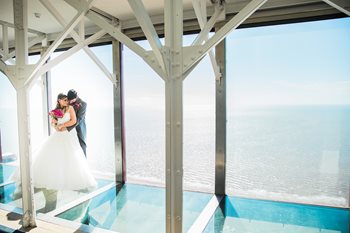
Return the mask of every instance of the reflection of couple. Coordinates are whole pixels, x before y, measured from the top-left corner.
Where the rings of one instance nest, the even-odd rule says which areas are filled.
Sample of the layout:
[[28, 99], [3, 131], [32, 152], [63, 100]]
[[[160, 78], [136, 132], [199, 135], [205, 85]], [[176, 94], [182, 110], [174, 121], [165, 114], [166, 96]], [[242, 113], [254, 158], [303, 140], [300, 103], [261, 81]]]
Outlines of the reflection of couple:
[[70, 90], [67, 95], [63, 94], [59, 94], [57, 98], [57, 104], [55, 110], [61, 111], [62, 115], [58, 118], [52, 118], [51, 123], [56, 130], [47, 138], [34, 154], [33, 159], [33, 182], [35, 188], [43, 188], [57, 190], [81, 190], [96, 187], [96, 182], [90, 171], [86, 158], [86, 147], [85, 138], [86, 132], [85, 119], [86, 103], [79, 98], [74, 90]]

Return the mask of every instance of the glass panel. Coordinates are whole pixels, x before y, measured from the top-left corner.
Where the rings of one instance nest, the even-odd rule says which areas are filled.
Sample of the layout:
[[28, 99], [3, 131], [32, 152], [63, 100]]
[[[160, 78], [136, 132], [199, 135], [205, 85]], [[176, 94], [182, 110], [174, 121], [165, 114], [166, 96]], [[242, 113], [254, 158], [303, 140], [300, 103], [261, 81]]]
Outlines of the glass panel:
[[[87, 137], [87, 158], [90, 166], [94, 171], [95, 174], [100, 173], [114, 178], [115, 170], [114, 135], [114, 128], [113, 89], [113, 84], [85, 52], [79, 51], [53, 68], [51, 72], [52, 102], [52, 106], [56, 106], [56, 98], [59, 93], [66, 93], [71, 89], [75, 89], [79, 97], [87, 103], [86, 117]], [[112, 71], [112, 49], [111, 45], [90, 48], [101, 59], [108, 70]], [[52, 60], [61, 54], [61, 52], [57, 52], [52, 55]]]
[[227, 38], [227, 72], [228, 76], [227, 89], [228, 128], [227, 135], [227, 194], [239, 196], [345, 207], [349, 206], [350, 156], [350, 69], [348, 63], [350, 59], [350, 18], [245, 29], [235, 31]]
[[220, 207], [216, 211], [207, 226], [204, 232], [206, 233], [233, 232], [237, 233], [258, 232], [272, 232], [315, 233], [320, 232], [345, 233], [349, 232], [349, 224], [350, 212], [345, 209], [331, 208], [315, 206], [267, 201], [231, 197], [227, 197], [220, 203]]
[[[183, 151], [184, 189], [187, 190], [214, 193], [215, 165], [215, 77], [209, 56], [206, 56], [186, 78], [183, 84], [183, 116], [184, 120], [183, 133]], [[184, 36], [184, 44], [189, 44], [195, 39], [197, 35]]]
[[3, 164], [0, 164], [0, 186], [3, 182], [4, 183], [11, 181], [11, 177], [14, 173], [16, 169], [16, 166], [7, 165]]
[[[59, 191], [39, 189], [35, 189], [35, 196], [34, 194], [35, 201], [35, 205], [37, 212], [44, 213], [48, 213], [69, 203], [90, 193], [95, 190], [68, 191]], [[22, 208], [22, 200], [21, 193], [20, 189], [17, 189], [15, 183], [0, 187], [0, 203], [6, 204], [20, 208]], [[103, 180], [97, 180], [98, 184], [98, 189], [109, 184], [113, 181]]]
[[[83, 223], [89, 225], [119, 232], [165, 232], [165, 189], [147, 186], [130, 184], [126, 184], [121, 188], [114, 188], [96, 197], [91, 200], [73, 208], [57, 216], [64, 219]], [[213, 195], [209, 194], [192, 192], [184, 192], [183, 231], [186, 232], [190, 227], [210, 200]]]
[[[127, 170], [128, 181], [134, 182], [165, 185], [165, 98], [164, 81], [139, 57], [126, 47], [123, 51], [124, 66], [125, 106]], [[209, 58], [205, 57], [184, 81], [183, 92], [183, 117], [184, 121], [183, 130], [183, 155], [184, 177], [184, 190], [214, 192], [215, 142], [215, 78]], [[183, 38], [183, 44], [191, 44], [197, 35], [188, 35]], [[137, 43], [146, 49], [150, 49], [147, 41], [138, 41]]]
[[6, 76], [1, 72], [0, 73], [0, 124], [1, 142], [0, 142], [3, 155], [4, 159], [7, 156], [19, 156], [18, 139], [18, 133], [17, 110], [17, 99], [16, 92], [14, 88]]
[[[125, 46], [123, 49], [124, 80], [125, 114], [125, 126], [126, 160], [127, 180], [130, 182], [154, 184], [165, 186], [165, 100], [164, 81], [138, 56]], [[148, 44], [144, 41], [139, 41], [138, 44], [149, 49]]]

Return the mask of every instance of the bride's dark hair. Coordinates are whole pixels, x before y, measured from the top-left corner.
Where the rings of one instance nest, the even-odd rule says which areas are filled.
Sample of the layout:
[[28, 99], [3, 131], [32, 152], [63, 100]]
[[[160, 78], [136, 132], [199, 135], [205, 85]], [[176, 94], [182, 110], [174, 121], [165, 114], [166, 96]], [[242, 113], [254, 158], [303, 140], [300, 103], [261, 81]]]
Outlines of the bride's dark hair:
[[59, 100], [61, 100], [69, 97], [66, 97], [68, 96], [62, 93], [60, 93], [59, 95], [58, 93], [56, 107], [55, 109], [60, 109], [64, 110], [65, 113], [67, 109], [67, 107], [64, 107], [62, 108], [59, 102]]

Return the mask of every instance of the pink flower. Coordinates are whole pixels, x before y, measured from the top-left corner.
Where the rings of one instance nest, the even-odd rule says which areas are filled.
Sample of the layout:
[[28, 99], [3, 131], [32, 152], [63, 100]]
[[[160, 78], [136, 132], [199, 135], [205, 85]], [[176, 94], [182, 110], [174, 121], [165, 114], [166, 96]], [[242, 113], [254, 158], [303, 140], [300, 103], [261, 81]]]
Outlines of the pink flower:
[[64, 115], [62, 110], [60, 109], [53, 109], [55, 110], [51, 110], [49, 113], [50, 116], [57, 120], [57, 118], [62, 118], [63, 116]]

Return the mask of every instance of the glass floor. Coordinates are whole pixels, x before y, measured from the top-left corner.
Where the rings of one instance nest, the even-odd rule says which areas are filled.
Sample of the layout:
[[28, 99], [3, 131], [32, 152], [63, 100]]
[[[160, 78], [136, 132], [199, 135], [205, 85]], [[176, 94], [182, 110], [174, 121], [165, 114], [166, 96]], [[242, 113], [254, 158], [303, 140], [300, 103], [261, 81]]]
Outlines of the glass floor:
[[215, 212], [207, 226], [204, 232], [207, 233], [231, 232], [238, 233], [349, 233], [349, 228], [350, 214], [349, 210], [343, 209], [323, 207], [298, 204], [286, 203], [270, 201], [265, 201], [241, 198], [233, 197], [226, 197], [221, 201], [220, 206]]
[[[346, 209], [322, 207], [316, 206], [250, 199], [235, 197], [225, 197], [215, 211], [204, 231], [206, 233], [232, 232], [239, 233], [349, 233], [350, 211]], [[150, 186], [131, 184], [126, 184], [122, 186], [115, 186], [113, 181], [103, 180], [98, 180], [98, 188], [105, 188], [100, 193], [88, 201], [82, 202], [74, 207], [59, 213], [56, 217], [74, 222], [118, 232], [165, 232], [165, 189]], [[183, 232], [187, 232], [210, 201], [213, 195], [205, 193], [193, 192], [183, 192]], [[67, 191], [58, 193], [54, 196], [54, 205], [48, 205], [50, 194], [45, 196], [42, 190], [36, 190], [34, 195], [37, 213], [49, 213], [63, 207], [89, 194], [88, 192]], [[15, 207], [22, 208], [21, 196], [14, 195], [16, 187], [15, 183], [11, 183], [10, 177], [16, 167], [0, 164], [0, 203]]]
[[[56, 193], [51, 191], [45, 192], [40, 189], [36, 190], [34, 195], [36, 208], [38, 213], [48, 213], [54, 210], [59, 208], [94, 191], [93, 189], [89, 192], [67, 191], [61, 191]], [[0, 203], [19, 208], [20, 210], [22, 207], [22, 203], [21, 192], [15, 193], [16, 189], [16, 183], [11, 182], [10, 176], [15, 172], [16, 168], [15, 166], [0, 164], [0, 181], [3, 180], [3, 182], [0, 182]], [[98, 189], [115, 182], [109, 180], [105, 180], [97, 179], [98, 185], [97, 189]]]
[[[125, 184], [121, 189], [116, 187], [109, 190], [103, 193], [89, 201], [82, 204], [57, 216], [64, 219], [80, 222], [85, 224], [119, 232], [150, 232], [154, 233], [161, 232], [165, 232], [165, 189], [148, 186], [132, 184]], [[212, 197], [212, 194], [193, 192], [184, 192], [183, 199], [184, 206], [183, 209], [183, 232], [187, 232]]]
[[0, 185], [4, 183], [9, 182], [10, 180], [11, 175], [15, 172], [16, 168], [15, 166], [7, 165], [0, 164]]

